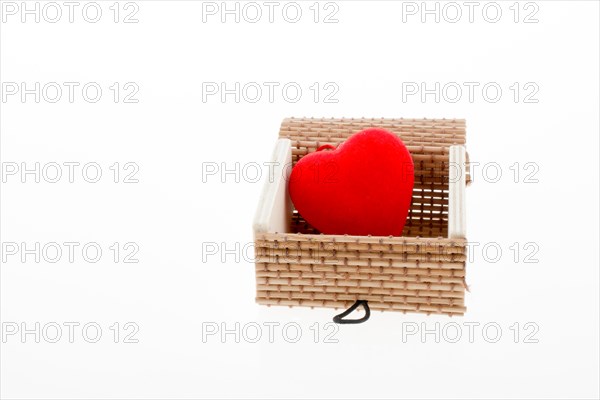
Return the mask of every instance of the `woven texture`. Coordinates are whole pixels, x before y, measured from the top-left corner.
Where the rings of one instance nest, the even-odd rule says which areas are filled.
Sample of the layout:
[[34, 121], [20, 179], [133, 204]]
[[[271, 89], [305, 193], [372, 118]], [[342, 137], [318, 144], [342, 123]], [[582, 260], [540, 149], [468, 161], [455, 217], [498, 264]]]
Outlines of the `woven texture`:
[[423, 312], [427, 313], [464, 314], [464, 280], [465, 242], [445, 239], [364, 237], [358, 236], [282, 234], [261, 234], [256, 239], [256, 261], [257, 301], [262, 304], [273, 305], [297, 305], [347, 308], [358, 299], [367, 300], [371, 309]]
[[448, 214], [449, 146], [456, 144], [465, 144], [465, 120], [389, 119], [317, 119], [291, 118], [283, 121], [279, 136], [291, 139], [293, 163], [323, 144], [338, 144], [354, 133], [369, 127], [385, 128], [400, 137], [411, 152], [415, 166], [415, 182], [411, 207], [402, 237], [382, 237], [335, 235], [321, 235], [295, 211], [292, 217], [292, 232], [259, 234], [255, 239], [257, 292], [257, 303], [275, 305], [347, 308], [357, 300], [367, 300], [371, 309], [460, 315], [464, 314], [465, 270], [466, 240], [447, 239]]

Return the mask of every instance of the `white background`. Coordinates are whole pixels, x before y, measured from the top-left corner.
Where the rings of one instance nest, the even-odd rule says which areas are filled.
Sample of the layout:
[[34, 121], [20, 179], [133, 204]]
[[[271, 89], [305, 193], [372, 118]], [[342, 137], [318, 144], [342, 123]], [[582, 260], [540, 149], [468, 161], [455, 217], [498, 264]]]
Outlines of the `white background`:
[[[503, 15], [493, 24], [494, 10], [479, 4], [470, 23], [467, 6], [458, 2], [463, 17], [455, 24], [449, 7], [436, 23], [434, 15], [410, 14], [411, 6], [400, 2], [341, 1], [321, 9], [316, 23], [313, 2], [301, 2], [302, 16], [297, 24], [285, 21], [280, 3], [270, 24], [267, 7], [259, 2], [263, 15], [259, 22], [220, 20], [220, 14], [203, 16], [202, 1], [137, 1], [136, 24], [121, 21], [135, 7], [121, 5], [117, 24], [110, 2], [98, 2], [103, 12], [99, 23], [86, 22], [80, 3], [70, 24], [67, 7], [58, 2], [64, 16], [56, 23], [4, 12], [0, 35], [3, 96], [8, 83], [80, 83], [71, 104], [65, 91], [57, 103], [18, 94], [3, 98], [1, 105], [1, 158], [4, 173], [14, 166], [71, 162], [100, 164], [103, 176], [97, 184], [84, 181], [79, 168], [70, 184], [65, 166], [59, 183], [18, 174], [4, 176], [1, 194], [3, 261], [1, 272], [1, 396], [5, 398], [388, 397], [417, 398], [599, 398], [598, 149], [599, 143], [599, 7], [597, 2], [539, 1], [528, 5], [498, 2]], [[252, 241], [251, 225], [262, 184], [243, 166], [268, 161], [282, 119], [289, 116], [344, 117], [466, 118], [470, 160], [481, 163], [467, 192], [468, 239], [473, 243], [473, 258], [468, 266], [467, 314], [459, 318], [376, 312], [367, 324], [337, 328], [328, 325], [335, 310], [256, 306], [252, 250], [235, 254], [203, 252], [207, 245], [242, 250]], [[266, 90], [257, 103], [216, 95], [202, 99], [205, 82], [221, 84], [278, 82], [272, 103]], [[36, 244], [79, 242], [72, 264], [65, 253], [57, 263], [5, 251], [11, 242], [31, 248]], [[455, 82], [464, 88], [461, 99], [451, 102], [455, 94], [402, 97], [412, 81], [433, 88]], [[114, 182], [112, 164], [136, 163], [138, 183]], [[123, 91], [115, 104], [110, 85], [136, 83], [138, 103], [123, 103]], [[96, 104], [81, 97], [81, 86], [94, 81], [104, 89]], [[96, 242], [104, 252], [96, 264], [82, 259], [81, 246]], [[301, 86], [303, 95], [295, 104], [282, 96], [281, 87], [292, 81]], [[239, 162], [240, 174], [202, 176], [202, 170], [213, 163], [233, 170]], [[103, 336], [93, 344], [80, 331], [86, 323], [99, 324]], [[490, 81], [503, 89], [497, 103], [483, 97], [481, 88]], [[123, 263], [124, 243], [136, 243], [138, 263]], [[334, 103], [325, 102], [323, 86], [331, 82], [338, 88]], [[136, 343], [124, 343], [127, 321], [137, 325]], [[202, 336], [212, 327], [234, 330], [239, 322], [239, 334]], [[434, 330], [440, 322], [439, 344], [433, 333], [421, 338], [422, 328]], [[502, 176], [494, 183], [495, 169], [482, 170], [487, 163], [501, 168]], [[115, 264], [110, 246], [117, 241], [122, 249]], [[477, 82], [472, 102], [463, 82]], [[63, 327], [61, 339], [52, 344], [55, 323]], [[496, 344], [494, 328], [483, 334], [483, 324], [503, 329]], [[39, 344], [33, 332], [22, 337], [21, 328], [34, 330], [39, 322]], [[67, 322], [79, 323], [70, 344]], [[256, 323], [263, 328], [258, 343], [249, 343], [255, 334]], [[277, 323], [271, 344], [266, 323]], [[463, 330], [458, 343], [451, 343], [457, 325]], [[322, 90], [316, 100], [310, 87], [316, 82]], [[338, 23], [322, 22], [333, 10]], [[468, 324], [478, 324], [470, 343]], [[114, 323], [118, 321], [120, 334], [115, 344]], [[407, 336], [407, 329], [418, 327], [419, 333]], [[291, 344], [298, 326], [302, 336]], [[17, 325], [19, 333], [7, 335]]]

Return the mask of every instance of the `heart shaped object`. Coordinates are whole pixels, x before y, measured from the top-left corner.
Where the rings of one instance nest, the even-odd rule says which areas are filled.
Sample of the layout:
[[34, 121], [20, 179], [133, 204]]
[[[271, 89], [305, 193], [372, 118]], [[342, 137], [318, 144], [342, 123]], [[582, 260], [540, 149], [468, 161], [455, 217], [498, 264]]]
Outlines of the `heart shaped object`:
[[414, 167], [411, 155], [402, 141], [395, 135], [383, 129], [369, 128], [354, 134], [336, 148], [330, 145], [321, 146], [318, 150], [301, 158], [292, 170], [289, 183], [289, 193], [294, 205], [302, 217], [316, 229], [325, 234], [371, 235], [378, 236], [401, 236], [411, 203], [414, 180]]

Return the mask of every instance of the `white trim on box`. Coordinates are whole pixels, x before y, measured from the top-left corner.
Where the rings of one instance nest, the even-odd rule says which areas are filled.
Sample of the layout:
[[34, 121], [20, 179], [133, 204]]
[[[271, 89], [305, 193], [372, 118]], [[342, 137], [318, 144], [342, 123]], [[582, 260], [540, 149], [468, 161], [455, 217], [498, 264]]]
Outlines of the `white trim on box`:
[[466, 238], [466, 209], [465, 205], [466, 173], [466, 151], [464, 146], [460, 145], [452, 145], [449, 150], [449, 194], [448, 217], [448, 238]]
[[273, 164], [273, 175], [268, 174], [266, 178], [261, 196], [257, 208], [253, 225], [254, 233], [278, 232], [280, 233], [289, 232], [290, 229], [291, 217], [293, 210], [291, 201], [289, 197], [287, 186], [291, 170], [292, 160], [291, 142], [290, 139], [278, 139], [275, 146], [271, 160]]

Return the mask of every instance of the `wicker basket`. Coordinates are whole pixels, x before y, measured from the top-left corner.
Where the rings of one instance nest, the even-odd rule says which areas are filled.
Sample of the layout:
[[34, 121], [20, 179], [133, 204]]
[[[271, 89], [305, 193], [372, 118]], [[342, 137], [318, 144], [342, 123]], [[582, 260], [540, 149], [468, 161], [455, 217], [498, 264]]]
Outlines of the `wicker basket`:
[[[464, 314], [466, 241], [464, 193], [466, 184], [470, 182], [465, 147], [465, 120], [399, 119], [315, 119], [291, 118], [283, 121], [273, 156], [275, 174], [266, 182], [254, 222], [257, 298], [258, 304], [273, 305], [347, 308], [359, 299], [367, 301], [371, 309], [456, 315]], [[336, 145], [352, 134], [368, 127], [380, 127], [397, 134], [405, 143], [412, 155], [415, 168], [415, 182], [411, 207], [402, 237], [330, 235], [319, 234], [294, 209], [287, 192], [287, 181], [291, 168], [300, 158], [324, 144]]]

